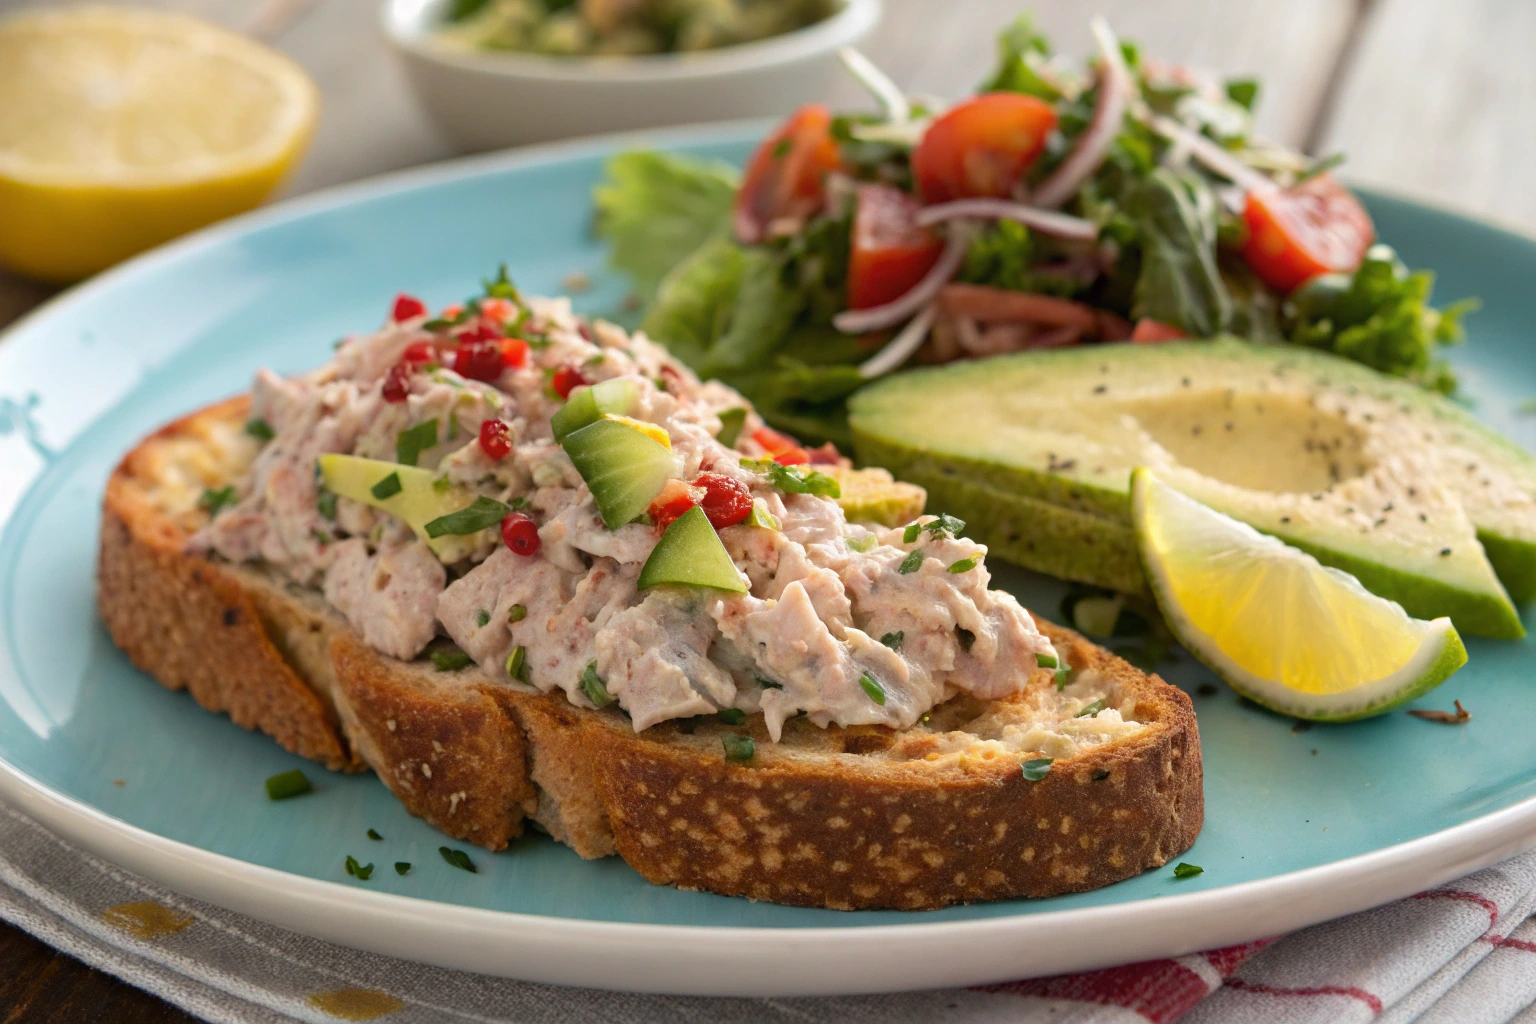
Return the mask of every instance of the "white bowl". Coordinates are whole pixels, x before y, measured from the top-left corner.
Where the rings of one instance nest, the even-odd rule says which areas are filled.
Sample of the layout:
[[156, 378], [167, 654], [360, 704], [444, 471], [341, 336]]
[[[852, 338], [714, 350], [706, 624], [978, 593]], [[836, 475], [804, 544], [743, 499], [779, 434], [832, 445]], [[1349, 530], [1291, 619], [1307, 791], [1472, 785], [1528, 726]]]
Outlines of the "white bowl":
[[882, 0], [846, 0], [842, 10], [817, 24], [762, 41], [695, 53], [616, 57], [556, 57], [521, 53], [473, 51], [442, 42], [434, 34], [449, 0], [385, 0], [382, 24], [421, 101], [448, 135], [466, 150], [482, 150], [610, 131], [786, 113], [800, 104], [832, 97], [845, 75], [835, 54], [839, 47], [856, 44], [877, 24], [883, 12]]

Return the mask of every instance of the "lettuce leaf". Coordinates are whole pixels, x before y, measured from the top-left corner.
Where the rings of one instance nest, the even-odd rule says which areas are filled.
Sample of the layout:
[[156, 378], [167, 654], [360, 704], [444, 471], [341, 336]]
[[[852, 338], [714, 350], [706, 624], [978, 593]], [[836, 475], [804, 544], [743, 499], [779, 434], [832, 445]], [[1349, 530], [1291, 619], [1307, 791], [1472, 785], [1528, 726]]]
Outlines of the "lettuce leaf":
[[1211, 337], [1228, 328], [1233, 314], [1232, 302], [1217, 266], [1217, 202], [1210, 188], [1200, 176], [1158, 167], [1131, 194], [1126, 210], [1137, 224], [1141, 249], [1141, 265], [1132, 307], [1133, 319], [1150, 318], [1179, 327], [1195, 337]]
[[606, 164], [604, 181], [593, 189], [597, 234], [610, 244], [610, 264], [631, 276], [642, 297], [649, 298], [672, 270], [710, 239], [727, 237], [739, 174], [729, 165], [649, 151], [619, 153]]

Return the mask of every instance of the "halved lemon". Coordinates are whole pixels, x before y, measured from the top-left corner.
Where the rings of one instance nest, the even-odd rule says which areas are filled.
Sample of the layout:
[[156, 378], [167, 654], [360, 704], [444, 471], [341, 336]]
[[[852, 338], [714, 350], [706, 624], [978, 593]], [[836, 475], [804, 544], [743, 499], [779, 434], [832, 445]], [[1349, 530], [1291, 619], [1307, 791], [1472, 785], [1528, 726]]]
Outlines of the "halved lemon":
[[318, 94], [307, 74], [291, 60], [248, 39], [193, 18], [130, 8], [86, 8], [23, 13], [0, 21], [0, 262], [26, 275], [51, 281], [73, 281], [175, 236], [255, 206], [270, 193], [307, 145], [318, 111]]
[[1370, 593], [1353, 577], [1182, 494], [1145, 468], [1136, 470], [1132, 479], [1133, 523], [1143, 563], [1158, 606], [1179, 642], [1241, 694], [1282, 714], [1318, 721], [1345, 721], [1380, 714], [1429, 691], [1466, 663], [1466, 649], [1448, 617], [1427, 621], [1410, 618], [1398, 604]]

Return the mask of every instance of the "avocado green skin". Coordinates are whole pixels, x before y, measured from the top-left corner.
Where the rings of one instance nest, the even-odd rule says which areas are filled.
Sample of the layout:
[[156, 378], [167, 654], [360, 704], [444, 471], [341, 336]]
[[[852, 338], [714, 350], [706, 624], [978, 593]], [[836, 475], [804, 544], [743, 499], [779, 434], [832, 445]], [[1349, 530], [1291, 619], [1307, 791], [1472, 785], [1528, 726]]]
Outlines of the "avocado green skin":
[[[1058, 474], [915, 448], [870, 431], [865, 413], [879, 409], [881, 388], [919, 388], [918, 377], [975, 374], [985, 364], [1019, 360], [1048, 375], [1052, 367], [1105, 361], [1106, 352], [1094, 345], [1077, 348], [1029, 352], [908, 372], [860, 391], [849, 403], [856, 455], [863, 464], [882, 465], [898, 477], [929, 489], [931, 509], [941, 507], [977, 525], [971, 533], [1002, 557], [1043, 573], [1135, 594], [1148, 593], [1130, 530], [1130, 494]], [[1358, 364], [1312, 350], [1256, 346], [1232, 339], [1116, 347], [1115, 359], [1144, 361], [1150, 368], [1189, 357], [1203, 359], [1212, 356], [1286, 364], [1293, 373], [1308, 374], [1339, 388], [1385, 393], [1427, 415], [1467, 430], [1489, 447], [1530, 460], [1529, 455], [1449, 401], [1400, 380], [1386, 378]], [[1475, 593], [1268, 530], [1264, 531], [1330, 565], [1356, 576], [1370, 591], [1399, 603], [1415, 618], [1449, 617], [1461, 633], [1500, 639], [1520, 639], [1526, 633], [1515, 608], [1498, 594]], [[1536, 543], [1480, 529], [1477, 535], [1497, 576], [1514, 602], [1536, 598]], [[1076, 549], [1044, 553], [1017, 539], [1030, 534]], [[991, 522], [1006, 523], [1007, 533], [990, 530]], [[1063, 521], [1055, 514], [1060, 510], [1077, 514]], [[1084, 521], [1087, 517], [1104, 519], [1104, 525]], [[989, 513], [989, 503], [1003, 503]]]
[[[1416, 699], [1438, 686], [1467, 663], [1468, 657], [1464, 644], [1456, 630], [1450, 632], [1438, 657], [1414, 686], [1352, 712], [1339, 713], [1298, 711], [1293, 707], [1284, 707], [1225, 676], [1217, 665], [1203, 656], [1199, 645], [1190, 642], [1177, 616], [1169, 616], [1164, 609], [1165, 599], [1155, 581], [1149, 587], [1165, 622], [1181, 645], [1236, 692], [1255, 703], [1286, 716], [1324, 723], [1344, 723], [1378, 716]], [[1138, 561], [1148, 581], [1157, 579], [1144, 552], [1148, 546], [1141, 543], [1142, 529], [1133, 526], [1133, 536], [1136, 540]], [[1138, 470], [1135, 475], [1140, 476], [1144, 471]]]

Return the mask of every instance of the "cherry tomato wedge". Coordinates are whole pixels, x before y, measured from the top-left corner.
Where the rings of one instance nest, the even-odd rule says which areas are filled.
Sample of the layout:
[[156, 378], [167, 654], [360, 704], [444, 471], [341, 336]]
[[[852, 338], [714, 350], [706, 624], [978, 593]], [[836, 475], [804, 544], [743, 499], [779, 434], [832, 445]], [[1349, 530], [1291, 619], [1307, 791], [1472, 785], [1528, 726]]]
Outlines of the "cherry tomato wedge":
[[709, 521], [717, 530], [740, 523], [750, 515], [752, 508], [752, 497], [750, 491], [738, 481], [719, 473], [707, 472], [700, 475], [694, 482], [694, 486], [702, 489], [703, 493], [698, 503], [702, 506]]
[[1350, 273], [1358, 268], [1376, 233], [1368, 213], [1355, 197], [1331, 176], [1322, 174], [1288, 190], [1252, 191], [1248, 193], [1243, 216], [1249, 233], [1242, 250], [1242, 256], [1259, 277], [1276, 290], [1288, 293], [1314, 276], [1332, 272]]
[[944, 245], [933, 232], [916, 224], [915, 218], [922, 205], [917, 198], [892, 186], [881, 184], [865, 184], [858, 188], [848, 275], [848, 306], [852, 309], [865, 309], [885, 304], [900, 297], [921, 281], [937, 262]]
[[669, 480], [647, 509], [658, 532], [663, 531], [682, 515], [698, 504], [702, 492], [679, 480]]
[[785, 465], [806, 464], [810, 463], [810, 454], [792, 438], [764, 426], [755, 430], [751, 436], [766, 452], [774, 461]]
[[1013, 93], [988, 93], [955, 105], [930, 125], [912, 155], [912, 168], [923, 199], [930, 203], [980, 197], [1007, 198], [1040, 154], [1058, 120], [1053, 106], [1039, 98]]
[[1144, 318], [1136, 322], [1129, 340], [1134, 343], [1143, 344], [1156, 343], [1187, 338], [1187, 333], [1175, 326], [1150, 318]]
[[769, 228], [775, 221], [802, 219], [815, 212], [822, 204], [825, 175], [839, 166], [840, 158], [837, 145], [830, 132], [831, 114], [826, 106], [811, 103], [798, 109], [757, 148], [747, 165], [743, 182], [736, 196], [733, 224], [737, 239], [746, 245], [760, 242], [770, 234]]

